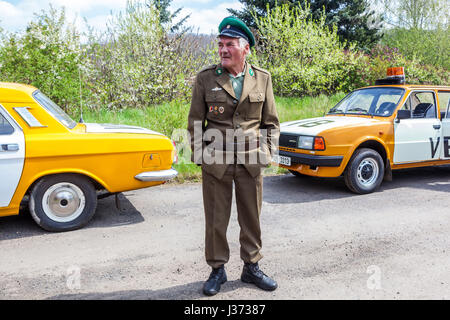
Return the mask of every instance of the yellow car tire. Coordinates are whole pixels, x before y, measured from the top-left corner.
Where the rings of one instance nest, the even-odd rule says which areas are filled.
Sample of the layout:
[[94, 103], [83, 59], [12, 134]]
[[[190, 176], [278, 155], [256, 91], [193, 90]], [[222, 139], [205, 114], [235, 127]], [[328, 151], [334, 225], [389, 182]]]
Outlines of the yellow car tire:
[[69, 231], [81, 228], [89, 222], [93, 216], [95, 212], [97, 204], [97, 197], [96, 190], [92, 183], [88, 178], [74, 174], [60, 174], [43, 177], [33, 186], [30, 196], [29, 208], [32, 216], [36, 223], [45, 230], [55, 232]]

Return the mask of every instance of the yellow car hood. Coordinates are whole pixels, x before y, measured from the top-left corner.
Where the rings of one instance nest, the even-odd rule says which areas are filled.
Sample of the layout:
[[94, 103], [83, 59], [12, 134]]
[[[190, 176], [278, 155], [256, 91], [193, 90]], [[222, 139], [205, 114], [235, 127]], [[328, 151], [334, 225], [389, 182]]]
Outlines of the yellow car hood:
[[88, 123], [84, 123], [86, 129], [86, 133], [134, 133], [143, 134], [164, 135], [160, 133], [146, 128], [126, 125], [108, 124]]

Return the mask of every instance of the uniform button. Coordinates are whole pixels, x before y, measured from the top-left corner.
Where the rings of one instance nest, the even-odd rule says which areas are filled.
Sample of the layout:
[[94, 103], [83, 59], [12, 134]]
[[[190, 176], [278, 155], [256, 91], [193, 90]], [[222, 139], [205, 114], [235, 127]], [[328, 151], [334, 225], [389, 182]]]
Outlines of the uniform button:
[[233, 100], [233, 104], [237, 104], [238, 101], [237, 100]]
[[235, 116], [239, 116], [239, 112], [237, 112], [236, 111]]
[[237, 123], [236, 128], [240, 128], [240, 124], [238, 124]]

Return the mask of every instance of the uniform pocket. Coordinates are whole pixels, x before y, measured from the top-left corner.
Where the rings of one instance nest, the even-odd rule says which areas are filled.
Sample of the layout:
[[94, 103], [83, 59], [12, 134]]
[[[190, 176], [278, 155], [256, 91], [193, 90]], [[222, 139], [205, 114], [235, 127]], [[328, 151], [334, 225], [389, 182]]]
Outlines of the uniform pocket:
[[250, 105], [248, 109], [247, 115], [247, 119], [260, 119], [261, 117], [262, 107], [265, 100], [265, 96], [263, 92], [255, 92], [249, 94], [249, 99]]
[[216, 92], [218, 93], [210, 93], [206, 94], [205, 99], [207, 106], [207, 119], [216, 119], [221, 118], [226, 109], [226, 105], [227, 97], [225, 93], [221, 92]]
[[225, 93], [219, 92], [221, 93], [210, 93], [206, 94], [205, 99], [206, 102], [219, 102], [223, 103], [227, 101], [226, 100], [227, 97]]

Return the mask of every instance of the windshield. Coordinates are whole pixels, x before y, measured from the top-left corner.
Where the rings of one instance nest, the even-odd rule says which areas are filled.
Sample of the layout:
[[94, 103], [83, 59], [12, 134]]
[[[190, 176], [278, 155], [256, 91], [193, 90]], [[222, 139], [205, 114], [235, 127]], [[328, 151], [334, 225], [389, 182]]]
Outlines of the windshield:
[[363, 115], [386, 116], [390, 116], [393, 112], [404, 94], [405, 90], [401, 88], [395, 88], [386, 87], [382, 88], [371, 88], [361, 89], [354, 91], [349, 94], [328, 112], [328, 114], [354, 114]]
[[76, 125], [76, 122], [71, 119], [69, 115], [68, 115], [56, 104], [53, 101], [38, 90], [33, 93], [33, 97], [38, 101], [40, 105], [46, 109], [49, 113], [69, 129], [73, 129]]

